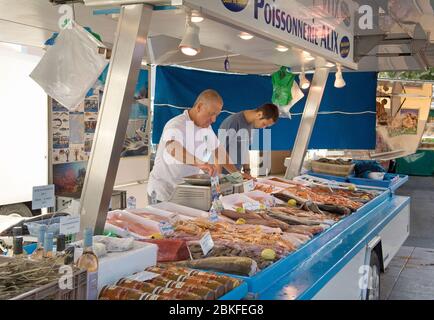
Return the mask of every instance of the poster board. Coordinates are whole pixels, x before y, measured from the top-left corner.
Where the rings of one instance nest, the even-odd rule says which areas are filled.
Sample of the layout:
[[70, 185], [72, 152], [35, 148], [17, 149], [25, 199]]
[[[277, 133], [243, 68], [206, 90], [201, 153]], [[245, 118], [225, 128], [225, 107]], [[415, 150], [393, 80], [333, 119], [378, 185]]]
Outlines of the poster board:
[[[55, 186], [55, 192], [56, 196], [80, 198], [84, 182], [88, 162], [91, 153], [100, 110], [103, 93], [100, 89], [94, 88], [87, 95], [83, 102], [71, 111], [67, 109], [54, 99], [49, 98], [51, 124], [49, 133], [52, 140], [51, 150], [52, 182]], [[128, 125], [121, 157], [147, 156], [149, 151], [149, 140], [146, 131], [148, 112], [148, 101], [147, 96], [148, 88], [147, 71], [141, 69], [130, 113]]]

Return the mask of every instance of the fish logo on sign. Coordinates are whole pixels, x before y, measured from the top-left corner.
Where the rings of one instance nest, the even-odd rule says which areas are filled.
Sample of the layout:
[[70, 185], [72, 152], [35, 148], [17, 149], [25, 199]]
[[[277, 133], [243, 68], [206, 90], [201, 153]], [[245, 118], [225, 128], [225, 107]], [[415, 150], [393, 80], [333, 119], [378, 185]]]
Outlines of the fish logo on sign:
[[229, 10], [233, 12], [239, 12], [245, 9], [248, 4], [249, 0], [222, 0], [223, 5]]

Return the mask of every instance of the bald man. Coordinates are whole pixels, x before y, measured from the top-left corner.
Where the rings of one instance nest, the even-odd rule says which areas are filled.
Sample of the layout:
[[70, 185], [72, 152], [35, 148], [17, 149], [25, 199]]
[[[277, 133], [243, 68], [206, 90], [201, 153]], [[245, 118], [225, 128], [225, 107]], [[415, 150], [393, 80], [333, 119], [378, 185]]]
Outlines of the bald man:
[[[169, 201], [175, 190], [177, 184], [182, 183], [184, 177], [204, 172], [212, 176], [218, 174], [221, 170], [217, 160], [220, 153], [227, 155], [223, 147], [219, 147], [219, 141], [212, 129], [211, 124], [215, 122], [217, 117], [221, 111], [223, 106], [223, 101], [220, 95], [214, 90], [209, 89], [202, 92], [197, 98], [192, 108], [186, 111], [182, 114], [173, 118], [165, 126], [159, 144], [153, 170], [151, 171], [147, 189], [149, 202], [151, 198], [152, 193], [154, 190], [158, 201]], [[224, 163], [223, 167], [230, 173], [237, 171], [237, 168], [233, 165]]]

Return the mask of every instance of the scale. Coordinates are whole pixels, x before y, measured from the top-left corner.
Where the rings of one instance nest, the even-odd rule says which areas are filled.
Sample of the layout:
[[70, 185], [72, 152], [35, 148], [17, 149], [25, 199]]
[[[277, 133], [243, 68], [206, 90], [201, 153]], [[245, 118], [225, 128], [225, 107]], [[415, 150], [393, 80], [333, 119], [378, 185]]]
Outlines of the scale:
[[[184, 178], [184, 183], [177, 185], [173, 196], [169, 201], [177, 204], [186, 206], [205, 211], [209, 211], [211, 207], [212, 203], [211, 181], [209, 175], [203, 174], [199, 174]], [[220, 191], [223, 196], [235, 193], [233, 185], [229, 182], [225, 183], [220, 183]]]

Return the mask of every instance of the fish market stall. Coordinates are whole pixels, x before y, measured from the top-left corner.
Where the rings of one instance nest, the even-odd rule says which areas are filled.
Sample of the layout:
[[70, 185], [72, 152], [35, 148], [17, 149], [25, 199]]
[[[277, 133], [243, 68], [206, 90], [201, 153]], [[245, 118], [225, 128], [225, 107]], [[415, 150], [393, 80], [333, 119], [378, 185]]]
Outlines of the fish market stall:
[[[394, 188], [377, 186], [332, 178], [320, 180], [311, 176], [299, 176], [330, 71], [336, 69], [336, 88], [344, 86], [342, 67], [357, 70], [359, 65], [355, 58], [355, 37], [352, 31], [355, 25], [354, 2], [350, 0], [351, 14], [343, 21], [334, 16], [335, 24], [319, 15], [313, 27], [302, 18], [311, 8], [286, 1], [272, 1], [280, 10], [271, 10], [270, 1], [203, 1], [197, 0], [173, 1], [113, 1], [83, 0], [88, 7], [111, 5], [120, 15], [99, 117], [79, 210], [81, 214], [81, 231], [89, 227], [98, 235], [106, 231], [125, 239], [133, 239], [149, 250], [148, 263], [100, 284], [99, 298], [104, 300], [147, 299], [292, 299], [376, 299], [379, 295], [380, 273], [389, 263], [409, 234], [409, 199], [394, 195], [395, 188], [405, 182], [406, 176], [398, 177]], [[253, 185], [253, 190], [237, 190], [232, 186], [222, 188], [221, 207], [207, 212], [212, 203], [210, 186], [181, 185], [173, 203], [159, 203], [144, 208], [109, 211], [109, 203], [127, 125], [128, 114], [132, 99], [131, 94], [144, 56], [152, 64], [176, 64], [200, 67], [208, 60], [216, 63], [208, 69], [222, 71], [226, 69], [229, 51], [240, 63], [233, 71], [275, 72], [282, 65], [302, 72], [309, 67], [314, 73], [285, 179], [274, 177], [259, 178]], [[198, 39], [198, 28], [189, 24], [192, 10], [206, 18], [200, 34], [205, 56], [187, 59], [177, 51], [183, 29], [190, 32], [188, 39]], [[238, 40], [238, 33], [247, 31], [257, 38], [253, 47]], [[182, 196], [196, 189], [199, 199], [194, 206]], [[199, 41], [193, 41], [189, 53], [201, 51]], [[155, 86], [155, 69], [150, 76], [150, 88]], [[111, 262], [119, 265], [128, 260], [125, 256], [121, 261]], [[153, 92], [149, 97], [152, 110]]]

